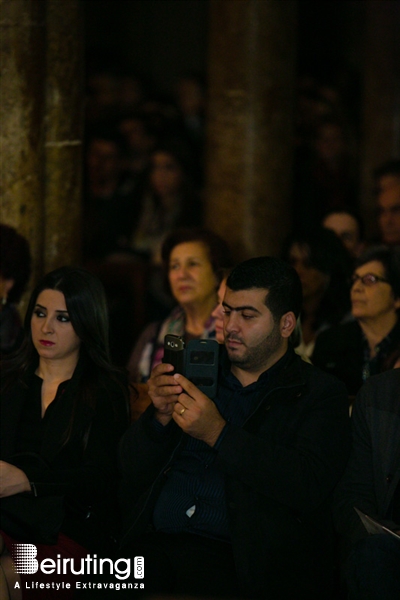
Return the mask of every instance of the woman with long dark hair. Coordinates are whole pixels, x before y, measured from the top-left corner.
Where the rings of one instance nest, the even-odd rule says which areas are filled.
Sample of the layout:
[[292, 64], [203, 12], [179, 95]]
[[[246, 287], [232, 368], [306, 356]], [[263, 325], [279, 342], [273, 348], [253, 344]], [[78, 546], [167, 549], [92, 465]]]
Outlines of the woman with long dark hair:
[[57, 555], [77, 557], [93, 551], [106, 552], [113, 534], [116, 478], [116, 451], [119, 438], [128, 424], [128, 386], [123, 375], [111, 365], [108, 346], [108, 312], [102, 284], [94, 275], [80, 268], [62, 267], [46, 275], [33, 291], [27, 310], [24, 326], [24, 340], [18, 352], [2, 364], [0, 489], [1, 505], [1, 528], [7, 547], [14, 541], [37, 544], [39, 554], [46, 558]]

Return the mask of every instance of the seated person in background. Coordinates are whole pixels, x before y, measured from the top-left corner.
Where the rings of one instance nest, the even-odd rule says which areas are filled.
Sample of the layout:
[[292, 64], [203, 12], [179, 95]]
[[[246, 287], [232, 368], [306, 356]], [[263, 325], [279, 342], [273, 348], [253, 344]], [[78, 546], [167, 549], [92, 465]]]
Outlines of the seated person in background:
[[183, 336], [186, 342], [195, 338], [215, 338], [214, 320], [211, 314], [217, 303], [217, 291], [220, 281], [220, 270], [231, 265], [230, 251], [224, 240], [212, 232], [200, 229], [178, 229], [170, 234], [164, 241], [161, 252], [165, 277], [168, 282], [172, 295], [177, 305], [164, 321], [151, 323], [143, 332], [136, 344], [128, 363], [128, 369], [132, 382], [140, 383], [146, 382], [152, 369], [162, 361], [165, 334], [173, 334]]
[[135, 194], [135, 182], [130, 175], [124, 168], [123, 158], [124, 152], [123, 137], [113, 131], [103, 130], [92, 132], [87, 144], [86, 155], [86, 182], [84, 194], [83, 213], [83, 252], [86, 263], [101, 261], [111, 253], [115, 252], [127, 237], [139, 217], [141, 206]]
[[346, 562], [345, 574], [350, 600], [398, 600], [400, 593], [400, 539], [396, 539], [389, 534], [383, 532], [369, 535], [354, 507], [400, 535], [400, 404], [399, 400], [400, 382], [400, 369], [397, 368], [370, 378], [361, 388], [355, 401], [352, 414], [353, 443], [351, 457], [344, 475], [336, 490], [334, 502], [334, 513], [336, 526], [344, 541]]
[[312, 357], [313, 364], [337, 376], [346, 384], [350, 396], [354, 396], [367, 378], [371, 375], [393, 368], [400, 344], [400, 251], [383, 246], [370, 248], [357, 260], [352, 279], [351, 295], [352, 314], [355, 320], [330, 329], [318, 337]]
[[[18, 352], [2, 364], [0, 493], [1, 529], [8, 549], [16, 541], [37, 544], [38, 558], [83, 557], [89, 552], [110, 550], [110, 543], [117, 527], [115, 494], [117, 461], [117, 444], [128, 423], [128, 386], [120, 372], [109, 363], [107, 308], [103, 289], [97, 278], [82, 269], [64, 266], [44, 276], [32, 293], [25, 318], [25, 338]], [[40, 590], [40, 598], [47, 598], [46, 590]], [[35, 581], [41, 575], [34, 574]]]
[[124, 555], [144, 555], [146, 593], [214, 597], [312, 600], [329, 599], [332, 586], [332, 542], [333, 530], [329, 505], [333, 490], [346, 465], [350, 443], [350, 430], [346, 390], [341, 382], [300, 359], [293, 351], [289, 342], [302, 304], [301, 284], [294, 268], [278, 258], [260, 257], [240, 263], [228, 276], [223, 304], [225, 348], [221, 348], [217, 396], [212, 401], [182, 375], [171, 375], [172, 365], [160, 364], [153, 369], [149, 383], [152, 405], [126, 433], [121, 441], [122, 497], [126, 517], [121, 542]]
[[30, 249], [27, 240], [12, 227], [5, 224], [0, 224], [0, 348], [0, 353], [2, 357], [16, 350], [21, 342], [23, 335], [20, 317], [16, 306], [20, 300], [30, 277], [31, 267]]
[[144, 182], [142, 195], [140, 199], [141, 213], [132, 231], [128, 245], [135, 252], [151, 263], [160, 264], [161, 259], [160, 252], [162, 241], [171, 231], [178, 227], [198, 227], [202, 225], [203, 214], [200, 196], [193, 189], [191, 174], [190, 151], [181, 140], [172, 140], [159, 145], [151, 151], [149, 166]]
[[364, 238], [364, 227], [361, 219], [355, 212], [350, 209], [338, 209], [330, 212], [326, 214], [322, 221], [322, 226], [333, 231], [340, 239], [352, 257], [356, 258], [361, 254], [365, 247]]
[[376, 184], [378, 220], [382, 243], [389, 245], [400, 245], [400, 160], [390, 160], [379, 167], [374, 171], [374, 176]]
[[227, 274], [224, 275], [217, 292], [217, 297], [218, 303], [213, 312], [212, 311], [212, 316], [214, 319], [215, 334], [215, 338], [220, 344], [224, 344], [223, 322], [224, 310], [223, 305], [223, 301], [226, 289], [226, 283], [228, 275], [230, 271], [226, 269], [223, 271]]
[[301, 314], [302, 339], [303, 343], [298, 349], [299, 353], [309, 358], [313, 351], [316, 339], [320, 332], [335, 324], [340, 323], [349, 318], [350, 303], [348, 282], [352, 269], [352, 259], [336, 235], [331, 231], [322, 227], [310, 232], [300, 232], [293, 235], [287, 240], [283, 254], [284, 259], [295, 268], [301, 280], [303, 293], [303, 304]]

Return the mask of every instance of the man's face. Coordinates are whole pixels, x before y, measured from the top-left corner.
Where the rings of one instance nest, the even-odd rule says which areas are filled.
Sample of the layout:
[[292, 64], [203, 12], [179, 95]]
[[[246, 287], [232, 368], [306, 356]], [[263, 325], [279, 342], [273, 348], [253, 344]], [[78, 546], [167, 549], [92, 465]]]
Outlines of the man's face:
[[396, 245], [400, 244], [400, 184], [382, 190], [378, 198], [379, 225], [383, 242], [390, 245]]
[[227, 286], [223, 303], [224, 311], [224, 336], [226, 349], [233, 368], [233, 372], [237, 369], [254, 373], [260, 373], [272, 366], [283, 354], [286, 348], [284, 341], [281, 335], [279, 324], [275, 323], [271, 312], [265, 303], [268, 290], [254, 288], [249, 290], [233, 291]]

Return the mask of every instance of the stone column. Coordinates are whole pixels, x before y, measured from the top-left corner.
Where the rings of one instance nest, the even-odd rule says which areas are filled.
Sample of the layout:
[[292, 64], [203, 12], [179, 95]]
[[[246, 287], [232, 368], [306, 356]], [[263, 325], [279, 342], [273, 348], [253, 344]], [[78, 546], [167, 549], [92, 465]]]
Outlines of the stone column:
[[372, 171], [382, 163], [393, 158], [400, 158], [400, 3], [394, 0], [368, 0], [366, 8], [366, 26], [364, 48], [364, 82], [362, 128], [363, 135], [361, 185], [361, 208], [366, 220], [367, 233], [371, 238], [377, 234], [376, 203], [373, 193]]
[[33, 259], [33, 272], [32, 281], [41, 275], [42, 267], [44, 220], [43, 205], [44, 185], [44, 156], [43, 145], [44, 131], [43, 122], [45, 63], [45, 13], [46, 3], [33, 0], [0, 0], [0, 54], [1, 58], [0, 111], [1, 190], [0, 194], [1, 221], [14, 227], [29, 240]]
[[[1, 135], [1, 221], [16, 228], [29, 241], [33, 260], [32, 286], [46, 272], [60, 265], [80, 262], [81, 227], [80, 223], [83, 115], [83, 41], [81, 3], [77, 0], [0, 0], [1, 107], [0, 111]], [[21, 304], [22, 312], [27, 297]]]
[[45, 240], [44, 271], [47, 272], [62, 265], [79, 263], [81, 256], [81, 194], [83, 115], [83, 28], [82, 7], [79, 0], [48, 0], [46, 20], [47, 28], [46, 120], [46, 131], [45, 152], [46, 160], [45, 181]]
[[290, 0], [210, 0], [209, 99], [207, 149], [206, 221], [209, 227], [227, 239], [235, 250], [237, 260], [260, 254], [277, 254], [291, 226], [291, 197], [296, 31], [296, 1]]

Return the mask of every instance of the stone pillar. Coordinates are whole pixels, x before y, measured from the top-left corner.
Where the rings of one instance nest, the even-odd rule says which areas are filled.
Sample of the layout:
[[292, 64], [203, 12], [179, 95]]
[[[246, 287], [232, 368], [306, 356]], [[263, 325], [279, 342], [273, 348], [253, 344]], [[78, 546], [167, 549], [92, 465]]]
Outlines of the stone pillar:
[[289, 0], [210, 0], [209, 101], [207, 143], [206, 221], [209, 227], [227, 239], [235, 250], [237, 260], [257, 255], [279, 253], [282, 242], [291, 228], [291, 197], [296, 31], [296, 1]]
[[[83, 60], [83, 41], [81, 3], [76, 0], [0, 0], [1, 107], [0, 111], [1, 135], [1, 221], [16, 228], [29, 241], [33, 260], [32, 286], [46, 272], [62, 264], [79, 263], [81, 234], [80, 221], [82, 152]], [[26, 295], [21, 304], [22, 312], [26, 301]]]
[[44, 271], [47, 272], [62, 265], [79, 263], [81, 256], [81, 192], [83, 117], [83, 23], [81, 2], [77, 0], [48, 0], [46, 20], [47, 26], [46, 119], [45, 165], [45, 240]]
[[1, 221], [14, 227], [29, 240], [33, 259], [33, 281], [42, 274], [43, 260], [43, 243], [44, 221], [43, 205], [44, 185], [44, 153], [43, 149], [44, 129], [43, 124], [45, 61], [45, 13], [46, 3], [33, 0], [0, 0], [0, 53], [1, 59], [0, 108], [1, 192]]
[[364, 81], [362, 127], [363, 132], [361, 186], [361, 208], [366, 220], [367, 233], [371, 238], [377, 234], [376, 203], [373, 193], [373, 183], [372, 174], [374, 169], [387, 160], [400, 157], [400, 3], [394, 0], [368, 0], [366, 8], [366, 26], [364, 48]]

